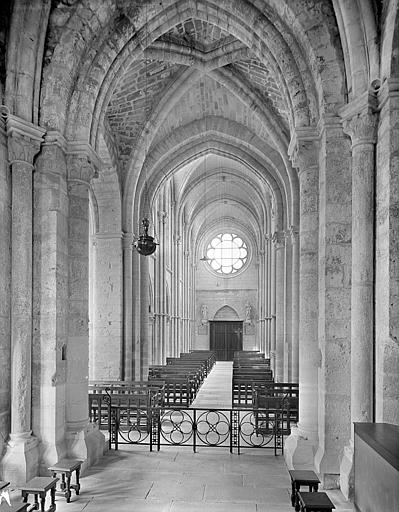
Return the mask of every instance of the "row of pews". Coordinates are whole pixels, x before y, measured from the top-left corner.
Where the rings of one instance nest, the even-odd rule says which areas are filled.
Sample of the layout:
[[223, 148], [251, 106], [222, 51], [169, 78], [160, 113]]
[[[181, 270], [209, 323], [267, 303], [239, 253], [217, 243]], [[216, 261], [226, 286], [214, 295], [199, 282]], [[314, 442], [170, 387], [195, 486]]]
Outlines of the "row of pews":
[[232, 384], [232, 408], [248, 408], [255, 411], [257, 424], [262, 420], [263, 425], [271, 425], [278, 416], [285, 432], [290, 432], [291, 424], [298, 422], [299, 388], [297, 383], [274, 382], [273, 373], [270, 367], [270, 362], [263, 353], [252, 351], [240, 351], [234, 353]]
[[152, 407], [189, 407], [196, 395], [203, 381], [209, 373], [215, 362], [215, 354], [210, 351], [198, 351], [194, 350], [188, 353], [181, 353], [179, 358], [167, 358], [167, 365], [150, 366], [147, 381], [132, 381], [98, 380], [89, 382], [89, 417], [91, 422], [97, 422], [101, 429], [109, 429], [111, 420], [109, 406], [125, 411], [124, 414], [130, 417], [123, 418], [128, 422], [137, 418], [137, 411], [147, 411]]
[[196, 396], [203, 382], [211, 370], [216, 360], [214, 352], [208, 351], [195, 350], [187, 353], [181, 353], [179, 358], [171, 357], [166, 357], [166, 365], [155, 365], [149, 367], [148, 380], [150, 382], [159, 380], [164, 382], [164, 388], [163, 405], [169, 407], [189, 407]]

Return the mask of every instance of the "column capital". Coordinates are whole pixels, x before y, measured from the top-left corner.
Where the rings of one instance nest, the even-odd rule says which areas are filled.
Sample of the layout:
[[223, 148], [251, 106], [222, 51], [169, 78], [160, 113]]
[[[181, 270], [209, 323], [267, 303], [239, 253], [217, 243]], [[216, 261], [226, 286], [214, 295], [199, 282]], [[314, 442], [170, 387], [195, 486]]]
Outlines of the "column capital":
[[345, 133], [351, 137], [352, 143], [352, 148], [357, 145], [362, 144], [375, 144], [376, 142], [378, 121], [378, 103], [375, 94], [371, 94], [367, 92], [341, 109], [340, 114], [343, 121], [343, 128]]
[[319, 150], [319, 135], [316, 127], [308, 127], [306, 128], [297, 128], [294, 133], [289, 144], [288, 153], [294, 167], [298, 168], [300, 173], [312, 167], [318, 166]]
[[75, 182], [82, 183], [86, 185], [89, 185], [92, 178], [96, 177], [98, 174], [96, 169], [87, 155], [78, 153], [76, 154], [67, 154], [67, 176], [68, 182]]
[[10, 165], [11, 165], [17, 162], [28, 164], [33, 169], [33, 162], [34, 158], [39, 151], [46, 131], [40, 127], [11, 114], [6, 114], [6, 128], [8, 147], [8, 158]]
[[272, 240], [272, 241], [276, 249], [279, 249], [284, 247], [285, 243], [285, 235], [284, 231], [276, 231], [273, 233]]
[[62, 150], [64, 154], [66, 154], [68, 149], [68, 143], [64, 136], [58, 131], [53, 130], [47, 132], [44, 138], [43, 147], [50, 146], [56, 146]]
[[160, 221], [164, 224], [165, 224], [166, 220], [167, 216], [168, 218], [168, 213], [165, 211], [158, 211], [158, 217]]

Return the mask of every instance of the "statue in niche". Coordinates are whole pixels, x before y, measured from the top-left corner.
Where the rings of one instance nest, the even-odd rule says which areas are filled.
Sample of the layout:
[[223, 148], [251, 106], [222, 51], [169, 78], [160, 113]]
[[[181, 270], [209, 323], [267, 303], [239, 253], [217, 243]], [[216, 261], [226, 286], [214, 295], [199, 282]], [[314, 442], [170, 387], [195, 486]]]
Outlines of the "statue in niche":
[[251, 306], [249, 302], [247, 302], [245, 306], [245, 322], [246, 324], [250, 324], [251, 322]]
[[208, 309], [207, 305], [203, 304], [201, 307], [201, 323], [202, 325], [206, 325], [208, 321]]

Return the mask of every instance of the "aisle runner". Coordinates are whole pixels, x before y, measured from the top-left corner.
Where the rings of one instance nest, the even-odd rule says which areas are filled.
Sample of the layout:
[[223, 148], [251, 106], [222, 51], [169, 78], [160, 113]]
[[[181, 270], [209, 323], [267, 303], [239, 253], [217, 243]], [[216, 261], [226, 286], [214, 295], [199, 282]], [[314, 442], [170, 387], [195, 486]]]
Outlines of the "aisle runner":
[[230, 409], [232, 401], [232, 369], [233, 363], [230, 361], [217, 361], [213, 367], [210, 373], [202, 385], [196, 397], [191, 406], [196, 408], [225, 409]]

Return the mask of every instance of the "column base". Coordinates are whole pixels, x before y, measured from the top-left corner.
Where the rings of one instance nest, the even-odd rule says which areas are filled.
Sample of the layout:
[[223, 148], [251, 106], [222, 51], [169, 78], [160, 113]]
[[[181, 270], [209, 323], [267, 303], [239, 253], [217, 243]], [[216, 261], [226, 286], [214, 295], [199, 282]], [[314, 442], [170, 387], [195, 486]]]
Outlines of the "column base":
[[341, 492], [347, 500], [352, 500], [354, 497], [354, 453], [353, 446], [350, 444], [344, 448], [344, 452], [343, 457], [341, 461], [340, 468], [340, 477], [339, 479]]
[[312, 438], [314, 437], [304, 435], [297, 426], [291, 428], [291, 434], [285, 439], [284, 446], [284, 456], [288, 469], [298, 469], [315, 470], [314, 459], [317, 447], [317, 438]]
[[67, 453], [69, 458], [75, 458], [84, 461], [82, 465], [82, 474], [86, 468], [96, 463], [104, 453], [105, 437], [99, 429], [97, 425], [93, 423], [88, 423], [82, 430], [72, 430], [70, 424], [66, 433]]
[[317, 451], [315, 455], [315, 467], [320, 479], [323, 489], [338, 489], [340, 476], [338, 472], [337, 462], [338, 458], [337, 453], [330, 449], [326, 450], [324, 446], [319, 445]]
[[38, 442], [37, 438], [33, 436], [31, 432], [15, 434], [11, 433], [10, 438], [7, 444], [6, 452], [1, 462], [2, 478], [7, 481], [10, 481], [13, 486], [20, 485], [25, 483], [38, 474], [39, 462], [39, 455]]
[[47, 441], [46, 443], [42, 442], [39, 446], [40, 454], [39, 471], [39, 475], [44, 476], [50, 475], [48, 467], [54, 464], [59, 460], [66, 457], [67, 451], [64, 437], [60, 441], [55, 443], [51, 443]]

